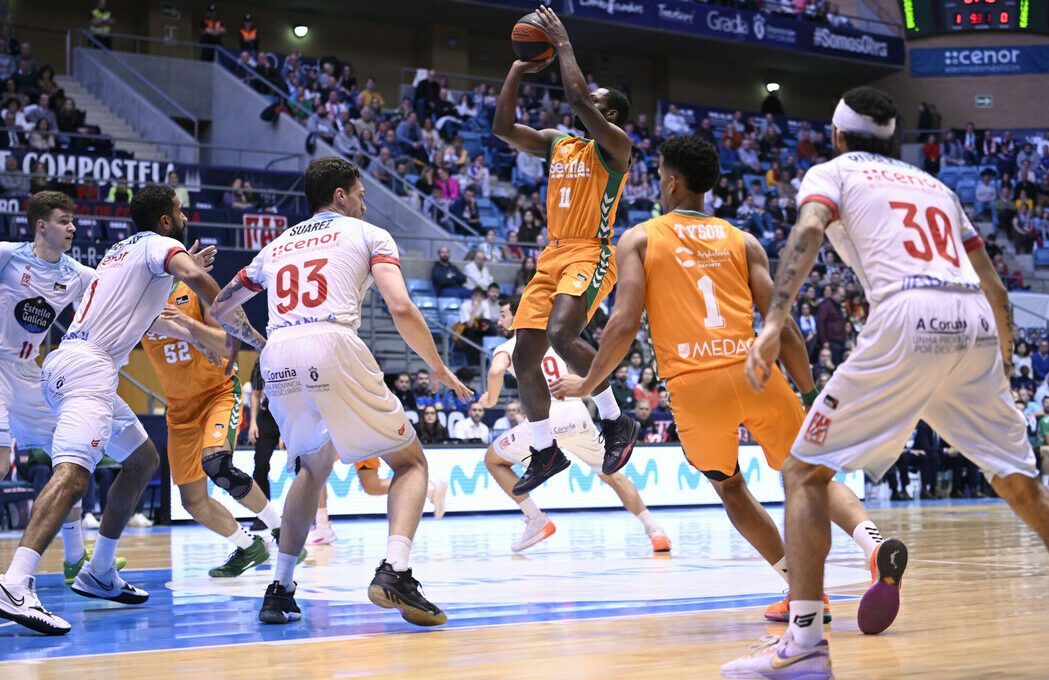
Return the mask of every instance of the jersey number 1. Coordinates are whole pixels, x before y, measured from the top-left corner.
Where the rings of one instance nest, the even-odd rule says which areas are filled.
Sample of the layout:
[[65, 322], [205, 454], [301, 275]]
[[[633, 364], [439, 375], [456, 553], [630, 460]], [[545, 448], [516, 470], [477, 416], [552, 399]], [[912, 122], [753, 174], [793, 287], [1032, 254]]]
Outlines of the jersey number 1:
[[571, 187], [562, 187], [559, 194], [560, 198], [558, 206], [560, 208], [569, 208], [571, 200]]
[[708, 276], [702, 276], [697, 283], [699, 289], [704, 299], [704, 304], [706, 311], [706, 315], [704, 319], [704, 324], [706, 328], [720, 328], [725, 326], [725, 319], [720, 313], [718, 302], [715, 293], [714, 281]]
[[311, 308], [316, 307], [325, 302], [328, 292], [327, 280], [320, 272], [328, 262], [328, 258], [306, 261], [303, 266], [308, 270], [306, 274], [306, 284], [313, 284], [314, 291], [305, 291], [300, 295], [300, 271], [298, 265], [294, 264], [287, 265], [278, 271], [276, 277], [276, 292], [281, 301], [277, 306], [277, 311], [282, 314], [295, 309], [301, 303], [304, 307]]

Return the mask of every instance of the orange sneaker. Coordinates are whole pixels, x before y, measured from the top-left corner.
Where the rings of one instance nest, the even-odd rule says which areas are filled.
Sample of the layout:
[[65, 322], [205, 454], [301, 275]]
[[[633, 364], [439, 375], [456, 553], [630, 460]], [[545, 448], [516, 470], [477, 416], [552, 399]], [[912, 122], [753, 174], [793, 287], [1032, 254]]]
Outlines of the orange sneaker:
[[668, 536], [660, 530], [649, 534], [650, 539], [655, 553], [669, 553], [671, 550], [671, 542]]
[[[788, 594], [782, 601], [769, 605], [765, 611], [764, 617], [770, 621], [782, 623], [789, 623], [789, 611], [790, 595]], [[829, 597], [824, 593], [823, 598], [824, 604], [823, 623], [826, 624], [830, 623], [832, 619], [829, 603]]]

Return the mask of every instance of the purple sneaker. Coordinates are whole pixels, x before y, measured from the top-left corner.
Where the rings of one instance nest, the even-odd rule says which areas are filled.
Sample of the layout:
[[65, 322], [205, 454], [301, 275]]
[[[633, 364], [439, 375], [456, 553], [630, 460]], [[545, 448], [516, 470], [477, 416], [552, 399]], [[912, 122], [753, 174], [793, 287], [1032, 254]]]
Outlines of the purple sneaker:
[[870, 559], [872, 578], [872, 584], [861, 600], [857, 614], [858, 626], [863, 633], [871, 635], [880, 633], [889, 627], [895, 619], [899, 611], [901, 582], [908, 558], [907, 548], [903, 542], [893, 537], [877, 545]]

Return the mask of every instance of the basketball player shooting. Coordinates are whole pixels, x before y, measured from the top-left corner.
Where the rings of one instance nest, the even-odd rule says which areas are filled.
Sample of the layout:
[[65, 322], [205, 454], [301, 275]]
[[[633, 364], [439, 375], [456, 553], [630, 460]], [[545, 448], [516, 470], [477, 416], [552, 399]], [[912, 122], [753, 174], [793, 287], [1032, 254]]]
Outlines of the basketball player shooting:
[[[550, 393], [540, 365], [549, 347], [562, 357], [575, 374], [586, 375], [596, 351], [579, 336], [591, 317], [616, 284], [616, 268], [611, 244], [616, 211], [630, 161], [631, 143], [621, 126], [629, 119], [630, 102], [620, 91], [604, 87], [590, 94], [562, 22], [552, 10], [542, 6], [535, 12], [536, 22], [556, 50], [567, 100], [576, 114], [576, 127], [585, 131], [585, 137], [565, 135], [554, 129], [537, 130], [515, 122], [514, 113], [522, 76], [543, 70], [552, 62], [516, 61], [512, 66], [498, 98], [493, 125], [494, 134], [519, 151], [548, 160], [550, 169], [547, 200], [549, 244], [538, 259], [536, 274], [525, 289], [513, 327], [517, 332], [517, 343], [512, 359], [517, 372], [522, 403], [530, 424], [533, 439], [529, 467], [512, 492], [521, 497], [570, 465], [552, 437], [550, 414]], [[638, 423], [620, 411], [606, 379], [591, 394], [598, 407], [605, 449], [603, 474], [612, 475], [627, 463], [640, 429]]]

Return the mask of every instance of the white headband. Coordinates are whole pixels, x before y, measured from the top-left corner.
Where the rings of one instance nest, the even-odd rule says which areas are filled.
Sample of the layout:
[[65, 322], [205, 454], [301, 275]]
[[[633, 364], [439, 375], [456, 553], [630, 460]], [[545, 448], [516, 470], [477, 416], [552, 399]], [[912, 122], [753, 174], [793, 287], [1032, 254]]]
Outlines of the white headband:
[[832, 119], [833, 125], [843, 132], [881, 139], [891, 139], [897, 126], [895, 117], [888, 123], [884, 125], [877, 124], [872, 117], [858, 113], [853, 109], [842, 99], [838, 104]]

